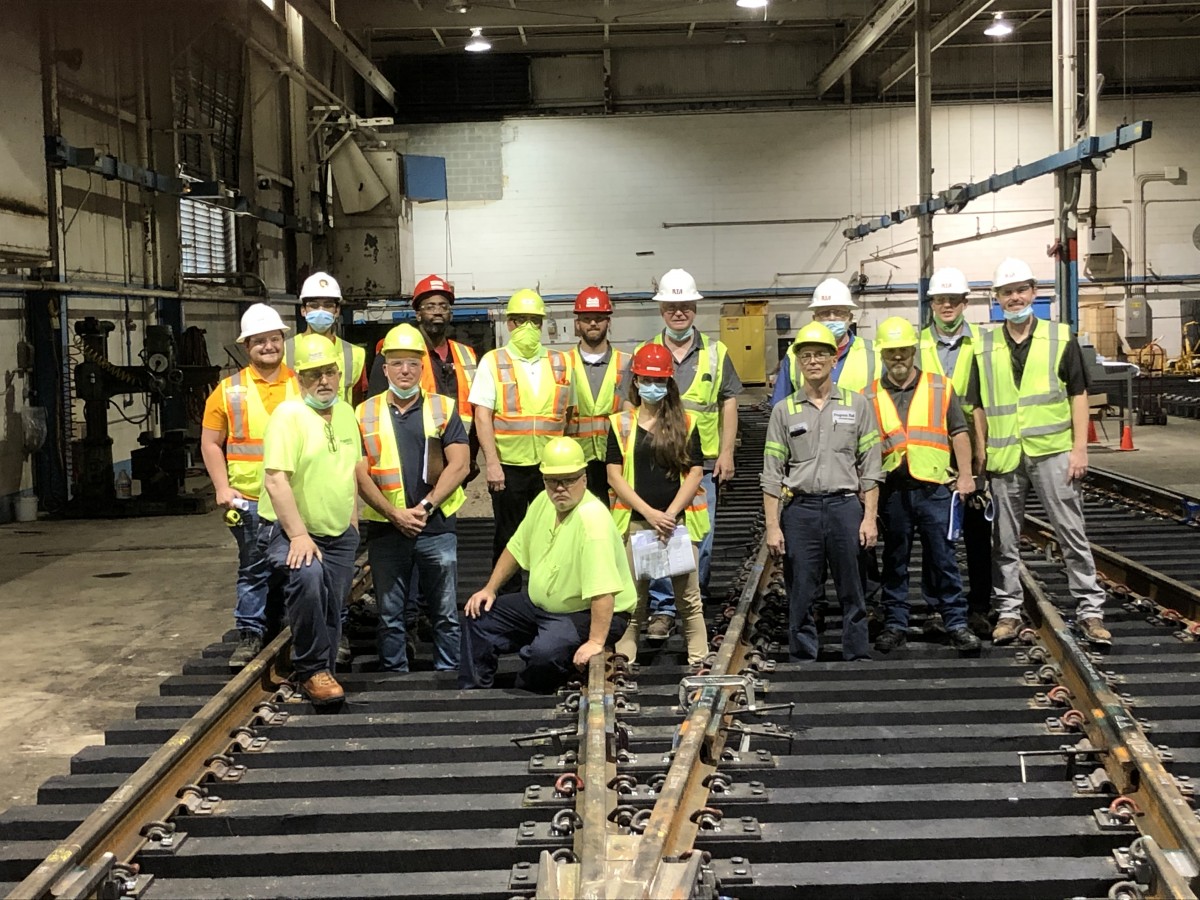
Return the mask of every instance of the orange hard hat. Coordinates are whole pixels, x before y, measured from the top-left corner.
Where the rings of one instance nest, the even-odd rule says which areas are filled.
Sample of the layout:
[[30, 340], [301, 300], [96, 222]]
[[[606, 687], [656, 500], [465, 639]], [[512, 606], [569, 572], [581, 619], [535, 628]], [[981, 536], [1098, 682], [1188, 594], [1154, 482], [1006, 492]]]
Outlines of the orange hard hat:
[[631, 369], [634, 374], [653, 377], [671, 377], [674, 373], [674, 360], [669, 350], [661, 344], [655, 343], [647, 343], [634, 352]]
[[446, 297], [452, 306], [455, 300], [453, 285], [449, 282], [437, 275], [429, 275], [415, 285], [412, 302], [413, 309], [417, 309], [424, 298], [433, 294], [440, 294]]
[[576, 314], [591, 312], [606, 313], [612, 314], [613, 308], [609, 295], [599, 287], [589, 286], [578, 294], [573, 307]]

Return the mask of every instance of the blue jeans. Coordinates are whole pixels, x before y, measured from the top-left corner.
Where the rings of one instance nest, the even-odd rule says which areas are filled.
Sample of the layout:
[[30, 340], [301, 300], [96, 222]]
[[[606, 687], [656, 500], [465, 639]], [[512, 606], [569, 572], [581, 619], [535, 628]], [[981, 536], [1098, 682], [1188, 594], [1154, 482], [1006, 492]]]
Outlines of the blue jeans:
[[228, 526], [238, 546], [238, 569], [236, 587], [235, 625], [239, 631], [256, 633], [261, 637], [267, 633], [267, 604], [270, 570], [262, 556], [257, 542], [260, 524], [257, 501], [249, 500], [249, 509], [240, 512], [241, 520], [239, 524]]
[[883, 543], [882, 598], [885, 614], [884, 627], [890, 630], [905, 631], [909, 625], [909, 562], [915, 530], [920, 539], [923, 551], [924, 582], [929, 599], [941, 614], [947, 631], [953, 631], [965, 627], [967, 609], [953, 543], [947, 539], [950, 513], [951, 491], [943, 484], [929, 484], [909, 489], [883, 489], [880, 504]]
[[458, 670], [459, 664], [460, 630], [457, 609], [457, 535], [453, 532], [409, 538], [391, 525], [372, 525], [367, 546], [379, 610], [378, 643], [381, 669], [386, 671], [409, 672], [406, 650], [406, 607], [417, 588], [414, 572], [419, 576], [422, 600], [427, 604], [434, 633], [434, 665], [436, 670]]
[[[704, 599], [708, 596], [712, 549], [715, 530], [717, 510], [717, 496], [712, 470], [706, 470], [701, 481], [701, 489], [705, 491], [711, 527], [698, 546], [698, 572], [700, 589]], [[667, 615], [675, 618], [677, 614], [671, 578], [650, 580], [648, 588], [649, 592], [649, 610], [651, 615]]]

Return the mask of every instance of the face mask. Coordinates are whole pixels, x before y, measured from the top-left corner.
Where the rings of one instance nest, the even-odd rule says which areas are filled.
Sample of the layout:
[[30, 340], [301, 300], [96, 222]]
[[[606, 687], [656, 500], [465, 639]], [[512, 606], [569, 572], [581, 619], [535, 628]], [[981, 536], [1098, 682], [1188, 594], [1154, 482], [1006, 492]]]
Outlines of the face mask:
[[333, 313], [323, 309], [319, 309], [305, 313], [305, 318], [307, 322], [315, 331], [323, 333], [331, 328], [336, 318]]
[[405, 400], [410, 399], [417, 394], [420, 389], [419, 384], [415, 384], [407, 388], [401, 388], [389, 383], [389, 390], [400, 399]]
[[644, 383], [638, 383], [638, 392], [642, 400], [652, 403], [659, 403], [667, 397], [668, 389], [666, 384]]
[[678, 331], [668, 326], [666, 330], [667, 335], [677, 342], [681, 342], [687, 339], [690, 336], [692, 329], [691, 325], [681, 331]]
[[833, 334], [836, 339], [840, 341], [847, 331], [848, 323], [841, 320], [831, 320], [823, 323], [829, 330]]
[[1028, 319], [1033, 314], [1033, 307], [1030, 305], [1020, 310], [1012, 311], [1007, 309], [1003, 311], [1003, 315], [1006, 321], [1021, 323]]
[[327, 401], [323, 401], [312, 395], [304, 395], [304, 402], [311, 408], [315, 410], [325, 410], [330, 408], [333, 404], [337, 402], [338, 398], [336, 393]]
[[947, 334], [952, 334], [960, 329], [966, 315], [960, 313], [952, 322], [945, 322], [939, 319], [935, 320], [939, 329]]
[[511, 333], [510, 343], [522, 358], [531, 358], [536, 354], [541, 344], [541, 333], [539, 327], [531, 323], [524, 323], [515, 328]]

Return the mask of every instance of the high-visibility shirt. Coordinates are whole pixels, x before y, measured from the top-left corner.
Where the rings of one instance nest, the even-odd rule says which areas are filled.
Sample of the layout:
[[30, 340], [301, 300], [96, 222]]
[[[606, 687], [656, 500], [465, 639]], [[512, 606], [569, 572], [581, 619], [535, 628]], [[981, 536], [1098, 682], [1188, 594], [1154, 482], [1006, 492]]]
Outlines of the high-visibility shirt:
[[[341, 374], [340, 391], [341, 398], [347, 402], [352, 404], [353, 389], [361, 380], [365, 366], [366, 357], [364, 348], [346, 342], [331, 332], [326, 335], [333, 343], [338, 354], [337, 364]], [[285, 362], [289, 367], [294, 366], [295, 356], [295, 337], [287, 339], [284, 346]], [[351, 377], [346, 377], [349, 371]]]
[[987, 470], [999, 474], [1016, 471], [1022, 456], [1037, 457], [1069, 451], [1073, 445], [1071, 403], [1067, 385], [1059, 378], [1059, 368], [1071, 339], [1069, 325], [1038, 321], [1030, 339], [1030, 345], [1019, 389], [1014, 380], [1011, 355], [1002, 327], [986, 331], [975, 348], [978, 364], [980, 395], [987, 419]]
[[287, 368], [282, 366], [274, 383], [264, 380], [253, 367], [247, 367], [223, 379], [207, 400], [202, 427], [225, 432], [225, 457], [229, 485], [247, 499], [257, 500], [262, 492], [263, 437], [269, 417], [281, 402], [300, 397], [294, 374]]
[[609, 417], [620, 410], [624, 392], [624, 373], [630, 361], [630, 355], [621, 351], [613, 349], [602, 382], [594, 398], [585, 364], [577, 346], [568, 353], [576, 391], [576, 413], [566, 434], [577, 440], [584, 452], [585, 459], [589, 461], [604, 459], [609, 428]]
[[[631, 488], [636, 492], [635, 445], [637, 434], [637, 423], [640, 406], [611, 415], [610, 421], [622, 453], [622, 475]], [[684, 513], [685, 525], [693, 542], [700, 542], [710, 529], [706, 491], [701, 486]], [[612, 502], [612, 514], [618, 530], [623, 535], [627, 533], [632, 516], [632, 509], [610, 490]], [[696, 427], [695, 417], [686, 413], [687, 433], [689, 439]], [[680, 478], [681, 486], [687, 477], [685, 472]], [[693, 465], [700, 465], [702, 461], [696, 460]]]
[[563, 436], [572, 392], [571, 368], [566, 353], [547, 349], [538, 368], [540, 382], [534, 386], [525, 365], [515, 358], [507, 346], [486, 353], [482, 365], [487, 365], [496, 391], [492, 422], [498, 456], [503, 464], [527, 466], [539, 464], [543, 447], [551, 438]]
[[[363, 439], [369, 475], [389, 503], [401, 510], [410, 506], [405, 497], [399, 450], [393, 425], [387, 407], [390, 391], [368, 399], [359, 405], [355, 411]], [[454, 400], [435, 393], [423, 393], [421, 412], [428, 453], [431, 439], [440, 441], [455, 405]], [[445, 517], [451, 516], [465, 503], [465, 493], [460, 485], [438, 505]], [[361, 513], [365, 518], [376, 521], [388, 521], [385, 517], [367, 504]], [[436, 478], [430, 475], [431, 483], [436, 483]]]
[[[704, 334], [696, 330], [694, 339], [698, 338], [700, 343], [699, 357], [692, 382], [685, 391], [681, 389], [681, 398], [684, 409], [693, 414], [696, 420], [701, 439], [702, 450], [706, 458], [715, 458], [720, 452], [720, 405], [719, 396], [727, 349], [721, 341], [712, 341]], [[663, 333], [659, 332], [649, 343], [664, 344]]]
[[873, 402], [881, 433], [882, 468], [884, 472], [895, 471], [907, 459], [909, 474], [917, 480], [941, 484], [946, 482], [951, 459], [949, 435], [947, 421], [951, 400], [950, 384], [944, 376], [926, 371], [920, 371], [906, 418], [902, 423], [891, 395], [878, 379], [868, 389], [865, 396]]
[[949, 377], [964, 413], [970, 414], [974, 407], [965, 399], [969, 394], [972, 367], [975, 359], [974, 348], [979, 342], [980, 329], [969, 323], [964, 323], [968, 333], [963, 337], [954, 366], [953, 373], [945, 373], [938, 350], [938, 338], [932, 326], [927, 327], [921, 332], [919, 365], [921, 370]]
[[[843, 360], [840, 372], [835, 372], [834, 379], [838, 386], [857, 393], [864, 393], [876, 379], [876, 373], [880, 366], [879, 353], [873, 349], [872, 342], [856, 334], [852, 340]], [[793, 395], [804, 383], [803, 374], [799, 371], [793, 354], [790, 363], [791, 385]]]
[[[471, 385], [474, 379], [477, 363], [475, 351], [470, 346], [448, 339], [449, 353], [454, 365], [454, 372], [457, 385], [456, 398], [459, 415], [465, 427], [470, 430], [473, 419], [473, 407], [468, 400]], [[422, 370], [420, 384], [422, 391], [427, 395], [439, 393], [439, 387], [433, 369], [432, 357], [435, 351], [430, 346], [422, 360]]]

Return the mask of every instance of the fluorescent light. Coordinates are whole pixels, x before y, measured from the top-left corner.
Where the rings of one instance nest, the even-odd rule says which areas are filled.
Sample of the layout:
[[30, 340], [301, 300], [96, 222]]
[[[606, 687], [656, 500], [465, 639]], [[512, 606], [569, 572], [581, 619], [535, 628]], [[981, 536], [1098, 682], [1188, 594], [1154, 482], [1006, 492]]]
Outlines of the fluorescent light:
[[1013, 33], [1014, 29], [1011, 23], [1004, 19], [1002, 12], [995, 12], [992, 23], [985, 29], [984, 34], [991, 37], [1005, 37]]
[[750, 9], [756, 9], [765, 8], [768, 4], [768, 0], [737, 0], [736, 4], [738, 7]]
[[471, 30], [471, 40], [466, 45], [464, 49], [469, 52], [485, 52], [491, 49], [492, 44], [483, 37], [481, 27], [473, 27]]
[[270, 10], [275, 11], [275, 0], [261, 0], [262, 3]]

